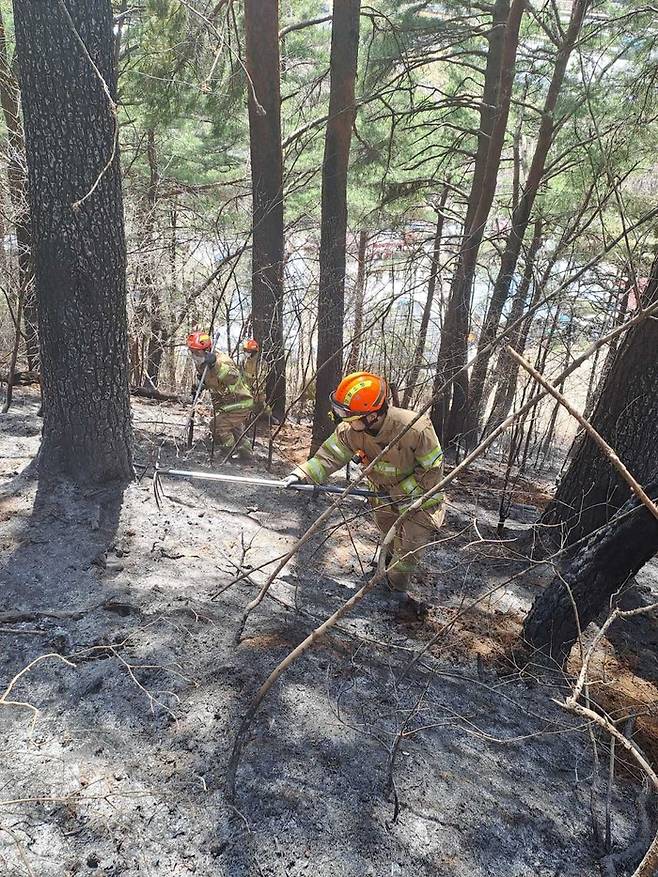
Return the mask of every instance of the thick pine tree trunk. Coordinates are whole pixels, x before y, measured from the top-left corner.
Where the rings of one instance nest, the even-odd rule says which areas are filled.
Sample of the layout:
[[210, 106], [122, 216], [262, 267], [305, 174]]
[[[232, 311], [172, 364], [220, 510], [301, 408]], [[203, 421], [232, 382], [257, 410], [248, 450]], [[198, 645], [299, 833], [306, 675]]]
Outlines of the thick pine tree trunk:
[[40, 473], [68, 475], [81, 482], [100, 483], [128, 479], [132, 476], [125, 273], [125, 248], [115, 109], [106, 92], [116, 94], [116, 74], [114, 66], [112, 9], [109, 0], [67, 0], [67, 5], [36, 0], [14, 0], [16, 38], [23, 105], [33, 241], [33, 254], [38, 305], [43, 394], [43, 437], [39, 458]]
[[245, 18], [246, 65], [251, 81], [248, 87], [248, 102], [253, 206], [252, 307], [254, 334], [260, 345], [263, 360], [267, 367], [266, 390], [268, 400], [275, 415], [282, 418], [285, 410], [286, 389], [282, 318], [284, 287], [283, 275], [284, 255], [284, 226], [280, 98], [279, 17], [278, 0], [245, 0], [244, 10]]
[[[519, 28], [525, 0], [514, 0], [510, 9], [509, 2], [497, 2], [494, 9], [485, 76], [483, 104], [490, 100], [492, 105], [481, 113], [481, 132], [464, 227], [464, 233], [452, 282], [438, 357], [437, 370], [434, 386], [435, 400], [432, 411], [432, 418], [441, 438], [449, 444], [461, 430], [460, 420], [468, 392], [468, 377], [459, 371], [466, 361], [472, 290], [479, 250], [495, 193], [502, 149], [507, 125], [514, 75]], [[449, 385], [440, 390], [447, 381]]]
[[576, 0], [572, 9], [570, 22], [558, 52], [542, 114], [540, 128], [532, 161], [522, 196], [512, 215], [512, 224], [501, 260], [500, 267], [478, 345], [478, 358], [473, 367], [463, 427], [468, 447], [477, 444], [478, 429], [483, 413], [482, 408], [483, 392], [492, 351], [484, 352], [484, 348], [488, 346], [497, 334], [503, 309], [509, 297], [511, 286], [536, 197], [543, 178], [547, 157], [553, 141], [556, 128], [555, 112], [568, 62], [581, 29], [589, 0]]
[[440, 255], [444, 221], [444, 211], [449, 191], [447, 184], [443, 190], [437, 213], [437, 218], [427, 295], [424, 307], [413, 357], [411, 370], [407, 378], [402, 403], [402, 408], [408, 408], [419, 377], [424, 358], [427, 334], [435, 295], [437, 278], [440, 268]]
[[[645, 484], [653, 472], [658, 451], [658, 319], [648, 319], [627, 333], [620, 345], [613, 366], [601, 390], [590, 422], [614, 450], [640, 483]], [[553, 499], [541, 519], [541, 523], [553, 526], [559, 525], [567, 542], [576, 541], [606, 523], [626, 499], [628, 488], [588, 436], [579, 445]], [[645, 294], [645, 306], [658, 300], [658, 257], [653, 264], [650, 281]]]
[[322, 197], [319, 292], [318, 297], [318, 336], [316, 394], [313, 429], [312, 450], [316, 449], [332, 431], [333, 424], [329, 415], [329, 396], [339, 382], [342, 371], [342, 363], [347, 217], [347, 178], [352, 130], [355, 114], [355, 85], [358, 55], [360, 0], [335, 0], [333, 7], [330, 68], [331, 73], [329, 115], [326, 131], [322, 178]]
[[[578, 635], [578, 622], [582, 631], [602, 612], [609, 607], [611, 598], [658, 552], [658, 520], [634, 497], [627, 501], [606, 527], [591, 536], [561, 574], [557, 576], [535, 601], [524, 623], [523, 638], [532, 648], [547, 653], [560, 662], [566, 658]], [[654, 473], [645, 488], [650, 498], [658, 499], [658, 473], [655, 469], [655, 456], [653, 460]], [[577, 623], [574, 603], [577, 610]]]

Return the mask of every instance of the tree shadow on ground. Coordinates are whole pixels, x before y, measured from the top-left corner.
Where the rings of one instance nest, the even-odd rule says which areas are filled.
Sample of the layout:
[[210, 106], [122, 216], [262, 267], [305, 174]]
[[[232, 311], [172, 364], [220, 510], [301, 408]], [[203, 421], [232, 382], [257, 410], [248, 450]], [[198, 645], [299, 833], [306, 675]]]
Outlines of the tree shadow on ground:
[[116, 486], [84, 492], [68, 481], [49, 478], [38, 478], [32, 471], [21, 474], [9, 484], [3, 485], [2, 499], [21, 499], [17, 493], [23, 493], [23, 518], [12, 528], [11, 539], [13, 550], [7, 551], [0, 567], [5, 605], [24, 603], [33, 607], [48, 607], [52, 598], [63, 600], [70, 606], [75, 603], [76, 597], [88, 596], [88, 578], [86, 574], [93, 565], [103, 569], [106, 553], [113, 541], [117, 530], [123, 501], [124, 486]]

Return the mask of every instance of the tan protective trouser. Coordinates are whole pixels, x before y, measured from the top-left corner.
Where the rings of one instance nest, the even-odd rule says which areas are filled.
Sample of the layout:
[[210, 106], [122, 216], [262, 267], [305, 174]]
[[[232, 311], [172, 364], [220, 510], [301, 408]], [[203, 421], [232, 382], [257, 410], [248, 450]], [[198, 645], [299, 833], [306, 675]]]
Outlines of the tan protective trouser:
[[[396, 532], [393, 544], [393, 553], [391, 567], [387, 574], [391, 588], [397, 591], [406, 591], [412, 574], [416, 571], [424, 553], [425, 546], [434, 540], [435, 533], [443, 525], [444, 513], [443, 507], [431, 513], [421, 509], [406, 517]], [[374, 508], [374, 516], [377, 527], [384, 536], [395, 523], [402, 512], [394, 505], [389, 504]]]
[[[245, 431], [249, 417], [251, 414], [251, 408], [241, 410], [229, 411], [225, 411], [220, 407], [216, 407], [211, 424], [211, 429], [216, 446], [227, 449], [232, 448], [241, 434]], [[245, 443], [245, 439], [242, 439], [241, 445]]]

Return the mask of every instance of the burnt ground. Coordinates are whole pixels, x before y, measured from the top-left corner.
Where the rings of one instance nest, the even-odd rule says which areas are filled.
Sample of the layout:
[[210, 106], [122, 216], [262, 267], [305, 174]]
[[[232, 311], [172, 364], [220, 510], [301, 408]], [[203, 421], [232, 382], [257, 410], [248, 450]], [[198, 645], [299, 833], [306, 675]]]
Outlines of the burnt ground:
[[[350, 595], [367, 574], [376, 539], [363, 505], [354, 500], [282, 573], [236, 643], [240, 615], [267, 573], [256, 568], [284, 552], [326, 506], [327, 501], [261, 488], [168, 480], [162, 510], [154, 502], [150, 468], [119, 497], [80, 492], [67, 485], [41, 485], [20, 474], [39, 446], [36, 396], [23, 390], [0, 425], [0, 741], [0, 874], [51, 877], [70, 875], [282, 875], [424, 875], [536, 877], [599, 875], [600, 847], [593, 838], [589, 804], [595, 765], [587, 731], [554, 703], [565, 691], [538, 680], [496, 675], [491, 662], [515, 641], [524, 612], [548, 577], [544, 567], [526, 567], [511, 549], [492, 540], [498, 519], [499, 478], [495, 464], [487, 462], [452, 487], [446, 526], [427, 560], [420, 591], [435, 606], [427, 624], [403, 625], [391, 617], [385, 592], [379, 588], [280, 678], [256, 717], [237, 777], [236, 809], [225, 800], [226, 769], [237, 726], [260, 683], [286, 654]], [[650, 744], [655, 726], [657, 622], [642, 618], [643, 629], [614, 629], [599, 656], [600, 690], [618, 711], [641, 712], [638, 728]], [[161, 462], [209, 468], [208, 451], [201, 440], [186, 459], [182, 449], [184, 411], [180, 406], [134, 403], [138, 463], [149, 466], [160, 449]], [[610, 810], [614, 849], [626, 849], [638, 828], [637, 787], [622, 769], [612, 787]], [[506, 534], [526, 528], [549, 487], [518, 483]], [[276, 450], [274, 472], [280, 474], [304, 454], [306, 430], [289, 427]], [[649, 569], [629, 599], [649, 601], [658, 590], [656, 572]], [[230, 471], [266, 475], [262, 441], [253, 466], [230, 465]], [[411, 672], [404, 673], [409, 660], [439, 631], [444, 631]], [[252, 575], [213, 600], [212, 595], [234, 578], [238, 567]], [[605, 781], [599, 782], [594, 805], [603, 818]], [[597, 746], [603, 773], [607, 773], [607, 747]], [[35, 661], [3, 698], [10, 679]]]

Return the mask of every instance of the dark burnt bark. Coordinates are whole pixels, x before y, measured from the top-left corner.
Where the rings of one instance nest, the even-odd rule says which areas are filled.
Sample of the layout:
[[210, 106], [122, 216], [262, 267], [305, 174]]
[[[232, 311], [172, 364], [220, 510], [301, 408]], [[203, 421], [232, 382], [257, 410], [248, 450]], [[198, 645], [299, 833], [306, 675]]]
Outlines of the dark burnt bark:
[[340, 380], [343, 362], [342, 352], [343, 342], [345, 263], [347, 221], [347, 179], [352, 130], [355, 116], [355, 87], [358, 53], [360, 0], [335, 0], [333, 9], [330, 67], [331, 74], [329, 112], [326, 130], [322, 177], [322, 200], [319, 291], [318, 298], [318, 336], [316, 394], [313, 429], [312, 451], [332, 432], [334, 425], [329, 414], [329, 396]]
[[280, 96], [279, 17], [278, 0], [245, 0], [246, 65], [251, 81], [248, 92], [253, 211], [252, 266], [252, 307], [254, 335], [259, 343], [267, 373], [266, 384], [267, 399], [277, 417], [284, 416], [286, 394], [282, 318], [283, 297], [284, 231]]
[[[68, 475], [81, 482], [98, 483], [128, 479], [132, 476], [125, 273], [125, 252], [121, 184], [116, 139], [116, 115], [90, 57], [114, 96], [116, 89], [113, 48], [113, 21], [110, 0], [68, 0], [67, 6], [35, 0], [17, 0], [14, 4], [16, 37], [24, 115], [28, 177], [33, 234], [33, 254], [38, 305], [43, 394], [43, 438], [39, 458], [40, 474]], [[99, 179], [112, 154], [114, 159]]]
[[[496, 2], [486, 68], [483, 101], [491, 100], [494, 111], [488, 110], [481, 117], [482, 134], [480, 139], [465, 221], [464, 234], [451, 287], [439, 353], [434, 388], [436, 398], [432, 410], [432, 419], [443, 442], [451, 443], [461, 431], [461, 413], [464, 408], [468, 393], [468, 378], [465, 371], [460, 371], [466, 362], [472, 291], [479, 250], [495, 193], [502, 149], [506, 132], [514, 75], [519, 29], [524, 7], [524, 0], [513, 0], [511, 9], [508, 2]], [[487, 136], [486, 151], [482, 143], [483, 135]]]
[[[648, 319], [627, 333], [619, 345], [613, 366], [601, 390], [591, 420], [593, 426], [616, 452], [640, 483], [646, 483], [654, 470], [658, 452], [658, 319]], [[581, 441], [551, 503], [542, 517], [541, 523], [553, 526], [559, 525], [568, 543], [578, 540], [606, 523], [627, 498], [628, 487], [588, 436]], [[653, 264], [650, 281], [645, 294], [645, 305], [658, 300], [658, 257]]]
[[564, 79], [566, 68], [581, 28], [589, 0], [576, 0], [572, 9], [570, 22], [558, 52], [542, 114], [541, 123], [534, 154], [522, 196], [512, 215], [512, 224], [501, 260], [500, 267], [478, 345], [478, 357], [472, 371], [467, 405], [464, 410], [463, 429], [468, 447], [475, 445], [482, 416], [482, 401], [487, 372], [492, 352], [483, 350], [493, 341], [497, 334], [503, 309], [509, 297], [511, 286], [536, 197], [543, 179], [547, 156], [552, 145], [556, 128], [555, 112]]
[[[549, 654], [560, 663], [565, 659], [578, 635], [578, 625], [573, 607], [576, 603], [578, 621], [582, 631], [602, 612], [610, 606], [610, 601], [658, 551], [658, 520], [634, 497], [625, 503], [604, 529], [593, 534], [566, 567], [536, 599], [524, 623], [523, 638], [532, 648]], [[653, 457], [654, 472], [646, 486], [647, 493], [654, 499], [658, 498], [658, 475]]]
[[444, 221], [444, 210], [447, 200], [449, 189], [446, 184], [443, 191], [437, 213], [437, 218], [427, 295], [422, 315], [414, 354], [412, 367], [407, 379], [401, 407], [408, 408], [419, 377], [424, 357], [427, 334], [436, 288], [436, 284], [440, 266], [440, 255]]

